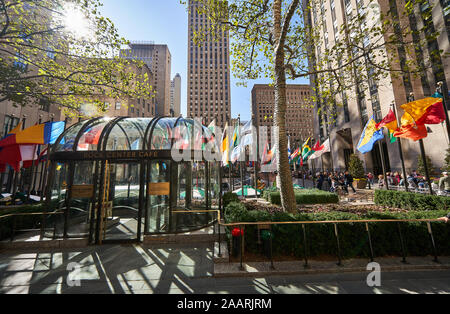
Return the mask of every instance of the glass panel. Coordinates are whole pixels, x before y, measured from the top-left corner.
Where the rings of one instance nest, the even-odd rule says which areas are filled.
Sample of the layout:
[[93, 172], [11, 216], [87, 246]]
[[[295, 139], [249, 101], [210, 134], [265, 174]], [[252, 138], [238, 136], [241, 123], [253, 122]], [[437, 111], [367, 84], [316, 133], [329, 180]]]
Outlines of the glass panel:
[[146, 233], [165, 233], [169, 231], [170, 207], [170, 191], [167, 191], [167, 185], [170, 185], [170, 161], [153, 161], [149, 163], [150, 167], [150, 176], [148, 184], [148, 191], [147, 218], [147, 228]]
[[73, 151], [73, 148], [74, 142], [78, 134], [85, 124], [89, 122], [90, 121], [83, 121], [73, 126], [66, 130], [60, 142], [55, 145], [55, 150], [56, 152], [67, 151]]
[[132, 118], [134, 119], [125, 119], [118, 122], [112, 129], [107, 141], [107, 145], [106, 150], [143, 150], [143, 140], [145, 133], [146, 129], [153, 119], [151, 118], [142, 118], [138, 119]]
[[92, 203], [94, 195], [94, 175], [95, 171], [94, 162], [90, 161], [77, 161], [74, 166], [74, 178], [72, 190], [72, 197], [69, 208], [68, 231], [69, 238], [75, 238], [88, 237], [90, 224], [90, 215], [92, 208]]
[[100, 137], [104, 129], [111, 120], [112, 119], [103, 119], [95, 122], [86, 129], [80, 139], [78, 144], [77, 151], [96, 151], [100, 141]]
[[210, 188], [209, 190], [210, 196], [209, 201], [210, 199], [210, 209], [214, 210], [218, 210], [219, 209], [220, 187], [220, 165], [217, 163], [210, 163], [210, 185], [209, 183]]
[[110, 166], [109, 181], [109, 191], [108, 204], [106, 212], [106, 240], [116, 240], [135, 239], [137, 236], [137, 230], [139, 213], [140, 177], [140, 163], [128, 163], [126, 164], [114, 164]]
[[151, 142], [150, 146], [152, 150], [170, 150], [172, 146], [172, 132], [176, 119], [172, 118], [164, 118], [159, 120], [154, 127], [152, 135]]

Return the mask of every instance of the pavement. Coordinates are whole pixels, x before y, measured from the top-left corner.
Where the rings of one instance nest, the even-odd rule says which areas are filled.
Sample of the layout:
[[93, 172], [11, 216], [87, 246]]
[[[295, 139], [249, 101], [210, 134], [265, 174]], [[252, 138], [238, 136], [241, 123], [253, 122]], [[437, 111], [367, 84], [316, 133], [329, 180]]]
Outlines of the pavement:
[[[402, 271], [383, 271], [383, 264], [381, 275], [381, 286], [372, 288], [367, 285], [368, 271], [355, 271], [323, 273], [319, 272], [303, 273], [289, 273], [255, 274], [251, 276], [216, 276], [212, 245], [198, 243], [194, 245], [182, 244], [170, 244], [145, 247], [138, 245], [109, 245], [76, 249], [67, 248], [40, 250], [24, 250], [13, 252], [0, 253], [0, 293], [41, 294], [208, 294], [300, 294], [375, 293], [443, 293], [450, 294], [450, 269], [440, 268], [420, 269], [406, 268]], [[444, 259], [441, 265], [445, 266], [448, 261]], [[280, 264], [276, 262], [275, 267], [280, 269]]]

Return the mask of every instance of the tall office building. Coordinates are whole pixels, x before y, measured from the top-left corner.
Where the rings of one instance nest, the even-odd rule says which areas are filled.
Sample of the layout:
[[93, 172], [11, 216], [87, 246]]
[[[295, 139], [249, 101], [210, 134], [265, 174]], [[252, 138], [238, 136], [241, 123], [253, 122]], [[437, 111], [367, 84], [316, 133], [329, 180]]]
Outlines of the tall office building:
[[170, 98], [171, 76], [171, 54], [167, 45], [154, 44], [153, 42], [131, 42], [129, 48], [121, 50], [120, 55], [121, 57], [130, 59], [143, 61], [149, 68], [153, 74], [153, 83], [154, 81], [153, 89], [156, 93], [155, 97], [156, 109], [156, 116], [170, 116]]
[[[380, 13], [391, 12], [393, 18], [399, 23], [399, 27], [416, 31], [425, 26], [426, 33], [441, 32], [437, 39], [430, 38], [425, 46], [417, 42], [418, 38], [425, 39], [425, 34], [416, 35], [412, 38], [405, 38], [404, 42], [415, 40], [414, 52], [416, 60], [433, 63], [433, 67], [417, 76], [407, 74], [393, 75], [377, 80], [370, 76], [371, 71], [370, 66], [366, 66], [368, 81], [364, 82], [356, 78], [357, 87], [335, 96], [335, 100], [343, 105], [336, 108], [338, 114], [337, 121], [323, 112], [323, 105], [320, 101], [316, 103], [315, 119], [316, 135], [323, 140], [330, 138], [333, 153], [324, 155], [325, 168], [348, 169], [350, 155], [357, 152], [357, 146], [366, 123], [373, 114], [378, 122], [387, 115], [394, 100], [400, 117], [405, 113], [400, 106], [407, 103], [410, 93], [414, 93], [416, 100], [434, 95], [438, 81], [450, 82], [450, 60], [448, 56], [450, 51], [450, 3], [446, 1], [425, 1], [421, 5], [412, 3], [413, 13], [404, 16], [405, 1], [397, 0], [314, 0], [315, 5], [308, 6], [308, 0], [302, 0], [307, 14], [307, 22], [320, 28], [321, 44], [314, 47], [314, 58], [309, 61], [312, 66], [325, 52], [325, 48], [332, 48], [338, 40], [342, 40], [339, 30], [351, 19], [358, 15], [362, 16], [366, 13], [366, 23], [378, 19]], [[445, 153], [449, 143], [448, 136], [442, 125], [429, 125], [429, 136], [424, 140], [426, 155], [430, 157], [436, 170], [442, 167]], [[388, 171], [402, 171], [398, 145], [391, 145], [387, 139], [382, 141], [383, 157]], [[416, 170], [420, 148], [418, 143], [409, 140], [401, 139], [407, 171]], [[365, 164], [367, 171], [373, 171], [377, 174], [382, 174], [382, 159], [379, 146], [375, 145], [373, 152], [359, 155]], [[397, 69], [406, 59], [406, 46], [399, 45], [394, 56], [391, 50], [386, 52], [389, 62]], [[375, 38], [370, 34], [365, 39], [365, 43], [382, 43], [389, 34], [382, 38]], [[314, 86], [315, 79], [313, 75], [310, 82]]]
[[[301, 144], [314, 134], [313, 117], [313, 109], [310, 102], [311, 90], [310, 85], [289, 84], [286, 91], [287, 101], [286, 123], [287, 133], [292, 147]], [[252, 90], [252, 105], [253, 125], [259, 128], [263, 126], [267, 127], [269, 134], [272, 134], [272, 128], [274, 121], [275, 91], [274, 87], [266, 84], [255, 84]]]
[[211, 25], [208, 17], [198, 12], [198, 3], [195, 1], [189, 1], [189, 6], [188, 49], [188, 62], [187, 115], [190, 117], [202, 117], [206, 126], [214, 120], [218, 126], [224, 127], [227, 120], [231, 118], [230, 68], [229, 43], [229, 34], [225, 33], [220, 39], [213, 38], [208, 34], [205, 40], [200, 46], [194, 43], [194, 33], [206, 28]]
[[171, 82], [171, 86], [170, 101], [171, 105], [170, 110], [172, 114], [176, 117], [180, 116], [181, 110], [181, 77], [179, 73], [177, 73], [173, 80]]

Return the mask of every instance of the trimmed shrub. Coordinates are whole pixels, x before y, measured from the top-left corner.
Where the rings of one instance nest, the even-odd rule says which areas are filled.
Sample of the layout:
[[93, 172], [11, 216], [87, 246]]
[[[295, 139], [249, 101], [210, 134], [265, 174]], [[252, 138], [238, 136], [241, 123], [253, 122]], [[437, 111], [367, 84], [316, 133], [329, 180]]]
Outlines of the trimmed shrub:
[[[361, 216], [355, 214], [340, 212], [307, 214], [303, 213], [294, 215], [282, 212], [270, 213], [263, 211], [247, 211], [242, 204], [230, 204], [225, 213], [225, 223], [242, 222], [265, 222], [274, 221], [278, 222], [297, 221], [324, 221], [347, 220], [406, 219], [434, 219], [446, 215], [447, 211], [438, 211], [399, 213], [387, 213], [369, 212], [365, 215]], [[273, 244], [274, 255], [291, 256], [299, 258], [304, 257], [303, 231], [301, 225], [273, 225], [272, 230], [274, 235]], [[364, 223], [338, 224], [341, 249], [341, 253], [344, 258], [368, 257], [370, 252]], [[370, 223], [370, 228], [375, 256], [401, 256], [401, 250], [398, 223]], [[333, 224], [318, 224], [316, 225], [306, 225], [307, 235], [307, 249], [309, 257], [324, 256], [337, 256], [337, 250]], [[400, 223], [405, 246], [409, 256], [422, 256], [431, 255], [433, 251], [429, 237], [426, 223]], [[432, 226], [439, 255], [450, 255], [450, 247], [447, 242], [450, 237], [450, 226], [443, 223], [433, 223]], [[245, 226], [245, 243], [247, 252], [257, 253], [261, 251], [261, 246], [258, 242], [257, 226]]]
[[235, 202], [239, 202], [239, 197], [235, 194], [231, 192], [230, 192], [223, 194], [223, 208], [226, 208], [230, 203]]
[[[332, 193], [324, 191], [316, 190], [295, 190], [295, 195], [297, 204], [302, 205], [325, 204], [335, 204], [339, 202], [339, 198], [337, 194]], [[281, 196], [279, 191], [274, 192], [270, 192], [267, 200], [273, 204], [277, 205], [281, 205]]]
[[375, 190], [375, 203], [379, 205], [409, 210], [424, 211], [435, 210], [439, 210], [448, 211], [450, 208], [450, 198], [441, 196], [435, 196], [419, 194], [406, 192], [397, 191]]

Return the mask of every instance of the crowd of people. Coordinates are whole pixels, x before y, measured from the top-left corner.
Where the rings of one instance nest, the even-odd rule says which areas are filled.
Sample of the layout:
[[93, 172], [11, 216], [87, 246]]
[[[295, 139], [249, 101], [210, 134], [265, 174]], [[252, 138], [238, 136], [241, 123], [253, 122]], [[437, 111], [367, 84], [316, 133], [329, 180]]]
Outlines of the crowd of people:
[[352, 175], [348, 171], [344, 172], [330, 172], [324, 171], [326, 172], [319, 172], [316, 177], [317, 177], [317, 189], [322, 190], [327, 190], [333, 193], [338, 192], [338, 190], [341, 190], [348, 194], [349, 192], [349, 186], [353, 192], [353, 193], [357, 193], [353, 185], [354, 179]]

